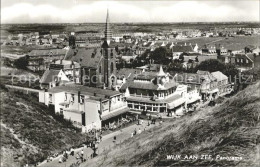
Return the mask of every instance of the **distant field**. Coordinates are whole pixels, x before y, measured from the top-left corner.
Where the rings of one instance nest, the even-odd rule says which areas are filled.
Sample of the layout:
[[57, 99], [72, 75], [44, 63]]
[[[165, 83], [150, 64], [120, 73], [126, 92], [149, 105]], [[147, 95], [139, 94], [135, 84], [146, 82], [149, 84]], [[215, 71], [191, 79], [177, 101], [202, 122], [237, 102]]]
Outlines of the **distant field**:
[[[175, 29], [193, 29], [208, 30], [216, 28], [222, 28], [220, 29], [229, 28], [239, 28], [237, 27], [246, 28], [258, 28], [260, 27], [259, 23], [255, 22], [249, 22], [237, 23], [233, 22], [227, 23], [113, 23], [113, 19], [111, 17], [111, 28], [114, 33], [117, 32], [154, 32], [171, 31]], [[104, 23], [89, 23], [67, 24], [12, 24], [5, 24], [1, 25], [1, 31], [2, 35], [7, 35], [11, 33], [16, 34], [20, 33], [33, 32], [43, 32], [52, 31], [52, 33], [58, 33], [76, 31], [74, 32], [83, 31], [89, 31], [104, 32], [105, 21], [104, 19]]]
[[38, 49], [46, 49], [46, 47], [44, 46], [39, 45], [29, 46], [19, 46], [5, 45], [1, 45], [1, 53], [16, 54], [19, 56], [20, 55], [22, 56], [29, 53], [31, 50]]
[[260, 46], [260, 35], [256, 35], [252, 36], [243, 36], [229, 37], [228, 39], [221, 37], [211, 37], [207, 38], [205, 37], [201, 38], [197, 38], [189, 39], [179, 40], [180, 42], [184, 41], [183, 42], [195, 44], [196, 43], [198, 44], [200, 48], [207, 44], [210, 46], [214, 46], [220, 44], [222, 45], [220, 46], [224, 46], [224, 48], [232, 50], [238, 50], [242, 49], [246, 46], [249, 45]]

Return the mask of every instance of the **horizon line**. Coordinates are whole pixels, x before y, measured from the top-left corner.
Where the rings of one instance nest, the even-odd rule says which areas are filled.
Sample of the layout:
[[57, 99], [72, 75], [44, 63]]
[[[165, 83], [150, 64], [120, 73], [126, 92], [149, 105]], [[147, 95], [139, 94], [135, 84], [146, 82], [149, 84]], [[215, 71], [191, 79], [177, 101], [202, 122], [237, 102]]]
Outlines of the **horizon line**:
[[[139, 23], [144, 24], [176, 24], [183, 23], [181, 24], [190, 23], [260, 23], [260, 21], [206, 21], [208, 22], [202, 21], [191, 21], [189, 22], [110, 22], [110, 24], [141, 24]], [[72, 22], [72, 23], [67, 22], [59, 23], [47, 23], [35, 22], [33, 23], [1, 23], [1, 25], [14, 24], [105, 24], [105, 22], [74, 22], [76, 23]]]

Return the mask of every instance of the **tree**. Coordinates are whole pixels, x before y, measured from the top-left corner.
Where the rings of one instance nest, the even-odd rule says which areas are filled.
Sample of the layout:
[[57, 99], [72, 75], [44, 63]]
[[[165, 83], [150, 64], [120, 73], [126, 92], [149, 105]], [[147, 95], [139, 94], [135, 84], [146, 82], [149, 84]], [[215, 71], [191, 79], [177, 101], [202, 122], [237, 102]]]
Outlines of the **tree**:
[[184, 54], [182, 54], [179, 56], [179, 60], [182, 62], [184, 62]]
[[21, 57], [15, 60], [14, 62], [14, 66], [19, 69], [27, 69], [27, 67], [29, 63], [29, 56], [24, 56], [26, 57]]
[[210, 72], [221, 71], [224, 69], [225, 69], [225, 64], [224, 64], [219, 61], [215, 59], [210, 59], [208, 60], [203, 61], [197, 66], [197, 70], [208, 71]]
[[12, 63], [10, 59], [9, 58], [5, 58], [3, 64], [4, 66], [11, 67], [12, 65]]
[[158, 47], [160, 48], [156, 48], [152, 53], [151, 51], [150, 58], [153, 59], [156, 63], [163, 64], [167, 62], [170, 62], [168, 61], [164, 61], [168, 59], [166, 58], [171, 56], [171, 51], [168, 49], [164, 47]]
[[196, 70], [200, 70], [212, 72], [219, 71], [226, 75], [227, 76], [233, 78], [238, 74], [238, 70], [234, 65], [230, 64], [226, 64], [222, 63], [219, 61], [215, 59], [211, 59], [203, 61], [196, 67]]
[[170, 72], [170, 71], [177, 72], [184, 72], [185, 70], [185, 69], [182, 64], [181, 62], [175, 61], [173, 62], [171, 62], [168, 67], [167, 71]]

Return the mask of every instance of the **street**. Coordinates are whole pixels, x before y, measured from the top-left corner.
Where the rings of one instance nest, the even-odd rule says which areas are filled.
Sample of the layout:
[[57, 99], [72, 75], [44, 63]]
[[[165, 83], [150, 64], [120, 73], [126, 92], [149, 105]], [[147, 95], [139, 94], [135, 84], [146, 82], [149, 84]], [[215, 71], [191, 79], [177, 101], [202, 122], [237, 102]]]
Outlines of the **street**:
[[[134, 132], [135, 128], [137, 131], [137, 136], [138, 134], [138, 130], [140, 129], [142, 133], [144, 131], [144, 127], [147, 130], [155, 126], [159, 125], [159, 122], [157, 121], [154, 126], [154, 124], [150, 124], [150, 126], [146, 126], [148, 125], [148, 121], [146, 120], [144, 120], [142, 125], [140, 125], [134, 124], [125, 128], [111, 133], [102, 137], [102, 141], [98, 144], [98, 148], [97, 153], [98, 154], [102, 153], [103, 151], [112, 147], [116, 144], [120, 143], [127, 139], [131, 137], [131, 133]], [[48, 162], [46, 160], [38, 166], [49, 167], [68, 167], [72, 164], [77, 162], [81, 160], [76, 158], [77, 153], [80, 153], [83, 149], [84, 153], [84, 158], [88, 161], [91, 157], [92, 152], [93, 154], [93, 150], [84, 146], [84, 148], [80, 148], [75, 150], [75, 155], [73, 156], [69, 155], [67, 160], [66, 161], [66, 162], [59, 163], [59, 160], [62, 155], [59, 156], [53, 159], [52, 161]], [[116, 137], [116, 142], [113, 142], [114, 138], [115, 135]]]

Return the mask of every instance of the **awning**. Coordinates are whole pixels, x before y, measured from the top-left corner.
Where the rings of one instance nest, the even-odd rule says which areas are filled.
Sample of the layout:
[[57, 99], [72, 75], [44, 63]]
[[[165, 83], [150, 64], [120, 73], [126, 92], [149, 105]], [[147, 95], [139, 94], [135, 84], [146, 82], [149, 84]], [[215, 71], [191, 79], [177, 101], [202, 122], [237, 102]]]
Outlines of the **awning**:
[[184, 102], [185, 104], [185, 99], [181, 98], [180, 98], [178, 99], [177, 99], [170, 103], [167, 103], [167, 107], [168, 109], [172, 109], [177, 107], [183, 104]]
[[121, 114], [125, 113], [129, 111], [129, 108], [127, 107], [124, 108], [117, 111], [115, 111], [101, 117], [103, 121], [106, 120], [111, 119], [109, 118], [115, 117]]
[[199, 100], [201, 100], [201, 97], [195, 97], [187, 100], [187, 104], [193, 103]]
[[61, 105], [63, 105], [61, 106], [67, 105], [70, 103], [68, 102], [62, 102], [58, 104]]
[[208, 93], [212, 94], [218, 92], [220, 90], [217, 88], [214, 89], [209, 91]]

